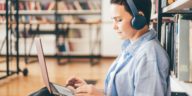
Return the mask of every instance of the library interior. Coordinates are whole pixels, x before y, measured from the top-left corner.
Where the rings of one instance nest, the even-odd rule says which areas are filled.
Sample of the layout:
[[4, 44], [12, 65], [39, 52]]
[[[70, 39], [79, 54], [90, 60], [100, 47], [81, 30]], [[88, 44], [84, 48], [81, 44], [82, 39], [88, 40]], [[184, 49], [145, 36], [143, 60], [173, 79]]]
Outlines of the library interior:
[[0, 0], [0, 86], [0, 96], [87, 96], [192, 96], [192, 0]]

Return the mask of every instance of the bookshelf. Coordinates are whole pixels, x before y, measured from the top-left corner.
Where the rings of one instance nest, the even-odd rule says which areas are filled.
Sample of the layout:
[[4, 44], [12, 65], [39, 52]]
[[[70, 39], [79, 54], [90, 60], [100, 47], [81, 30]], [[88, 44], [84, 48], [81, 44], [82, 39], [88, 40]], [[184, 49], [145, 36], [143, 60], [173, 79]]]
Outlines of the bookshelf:
[[[192, 80], [192, 63], [190, 59], [192, 55], [190, 55], [190, 50], [189, 46], [191, 46], [191, 40], [189, 40], [191, 37], [189, 35], [191, 32], [192, 24], [190, 20], [192, 20], [192, 18], [190, 18], [192, 14], [191, 7], [192, 9], [192, 1], [190, 0], [152, 0], [153, 2], [153, 8], [157, 8], [153, 10], [153, 14], [151, 16], [151, 20], [153, 23], [155, 19], [156, 21], [155, 20], [156, 27], [158, 34], [158, 38], [163, 46], [167, 52], [170, 58], [170, 74], [172, 78], [175, 78], [181, 81], [187, 82], [191, 82]], [[187, 18], [185, 17], [188, 16]]]
[[[40, 36], [45, 35], [54, 35], [56, 38], [56, 45], [57, 43], [57, 39], [60, 35], [64, 35], [66, 36], [62, 36], [66, 39], [67, 42], [84, 43], [88, 43], [91, 51], [90, 51], [85, 54], [82, 53], [86, 52], [82, 52], [80, 55], [81, 52], [67, 52], [67, 54], [62, 54], [68, 56], [63, 56], [65, 58], [68, 57], [73, 58], [78, 57], [86, 57], [90, 58], [91, 63], [95, 63], [96, 62], [92, 62], [94, 58], [91, 57], [95, 57], [100, 58], [101, 56], [101, 52], [97, 52], [97, 56], [93, 56], [95, 48], [97, 48], [97, 51], [101, 50], [101, 41], [100, 34], [101, 16], [101, 0], [96, 1], [92, 0], [86, 1], [88, 0], [18, 0], [18, 6], [19, 4], [18, 13], [19, 17], [20, 15], [19, 22], [19, 26], [20, 26], [24, 26], [24, 27], [24, 28], [21, 27], [20, 30], [24, 30], [25, 29], [29, 30], [25, 26], [39, 26], [39, 28], [34, 28], [30, 30], [30, 31], [30, 35]], [[73, 38], [69, 38], [66, 33], [62, 33], [65, 31], [73, 30], [74, 28], [70, 26], [78, 26], [82, 25], [82, 27], [79, 27], [80, 30], [86, 28], [87, 32], [81, 32], [81, 34], [90, 34], [89, 36], [82, 38], [87, 38], [87, 42], [82, 41], [84, 40]], [[47, 24], [49, 24], [50, 28], [54, 26], [54, 30], [41, 30], [42, 25], [43, 26]], [[5, 16], [5, 9], [1, 8], [1, 4], [3, 3], [0, 3], [0, 14], [1, 16]], [[15, 15], [18, 11], [14, 11], [15, 7], [11, 8], [11, 15]], [[14, 25], [12, 26], [17, 26], [15, 19], [8, 24]], [[57, 51], [54, 55], [53, 53], [52, 56], [57, 57], [58, 53], [57, 55]], [[5, 22], [0, 22], [0, 24], [5, 24]], [[29, 38], [25, 38], [27, 42]], [[96, 38], [93, 41], [92, 38]], [[93, 46], [95, 44], [98, 46]], [[60, 27], [60, 26], [64, 26], [65, 27]], [[92, 35], [91, 34], [95, 34], [94, 36]], [[26, 53], [25, 51], [25, 55], [27, 55]], [[82, 46], [84, 46], [83, 43]], [[68, 46], [70, 45], [65, 45]], [[85, 55], [87, 56], [82, 56]], [[58, 57], [63, 57], [59, 56]]]
[[[18, 4], [17, 0], [14, 2], [8, 0], [1, 0], [0, 3], [0, 13], [1, 19], [5, 19], [0, 21], [0, 23], [5, 25], [5, 38], [3, 42], [5, 41], [5, 44], [2, 44], [1, 47], [1, 52], [4, 45], [5, 46], [6, 45], [5, 55], [4, 56], [6, 57], [5, 60], [6, 67], [5, 70], [0, 70], [0, 73], [5, 73], [5, 75], [1, 75], [0, 79], [2, 79], [6, 78], [15, 74], [19, 74], [21, 71], [25, 77], [26, 76], [28, 75], [28, 69], [26, 68], [25, 67], [22, 71], [19, 65], [20, 61], [19, 56], [19, 31], [18, 22], [19, 24], [18, 15], [19, 17], [18, 12]], [[13, 18], [9, 18], [12, 17], [18, 18], [16, 19], [15, 20], [15, 21], [17, 25], [15, 27], [15, 33], [14, 35], [16, 36], [12, 36], [13, 34], [13, 30], [11, 28], [13, 27], [10, 25], [10, 21], [11, 22]], [[15, 3], [16, 9], [14, 10], [16, 10], [14, 15], [9, 13], [11, 12], [10, 9], [11, 6], [10, 5], [12, 4]], [[13, 41], [12, 37], [16, 37], [14, 38], [15, 40], [15, 51], [16, 49], [15, 57], [14, 55], [13, 57], [12, 50], [13, 46], [12, 45]], [[16, 68], [12, 68], [12, 70], [10, 66], [13, 61], [14, 56], [16, 60], [15, 65], [16, 63]], [[2, 54], [2, 53], [0, 54], [1, 56]]]
[[176, 0], [176, 1], [169, 5], [163, 8], [163, 13], [183, 13], [181, 12], [190, 8], [192, 8], [192, 0]]
[[[61, 11], [59, 10], [57, 14], [60, 15], [98, 15], [102, 12], [99, 10], [77, 10], [79, 11], [73, 10]], [[45, 10], [37, 11], [33, 10], [29, 11], [24, 10], [20, 10], [19, 13], [19, 15], [55, 15], [55, 11], [51, 10], [47, 11]], [[0, 11], [0, 15], [5, 15], [6, 11]], [[15, 14], [16, 12], [17, 11], [13, 11], [12, 14]]]

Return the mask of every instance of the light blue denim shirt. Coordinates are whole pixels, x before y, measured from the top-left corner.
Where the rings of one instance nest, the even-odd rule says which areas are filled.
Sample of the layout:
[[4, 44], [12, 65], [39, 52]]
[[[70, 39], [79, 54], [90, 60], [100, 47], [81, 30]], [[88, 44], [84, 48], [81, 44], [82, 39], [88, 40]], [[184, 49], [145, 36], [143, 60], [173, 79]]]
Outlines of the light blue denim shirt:
[[108, 96], [171, 96], [170, 92], [169, 69], [169, 61], [167, 53], [165, 51], [160, 44], [157, 38], [157, 34], [152, 28], [151, 30], [144, 34], [138, 39], [136, 41], [132, 42], [128, 40], [125, 40], [122, 46], [122, 51], [114, 62], [109, 69], [109, 70], [106, 77], [105, 84], [105, 95]]

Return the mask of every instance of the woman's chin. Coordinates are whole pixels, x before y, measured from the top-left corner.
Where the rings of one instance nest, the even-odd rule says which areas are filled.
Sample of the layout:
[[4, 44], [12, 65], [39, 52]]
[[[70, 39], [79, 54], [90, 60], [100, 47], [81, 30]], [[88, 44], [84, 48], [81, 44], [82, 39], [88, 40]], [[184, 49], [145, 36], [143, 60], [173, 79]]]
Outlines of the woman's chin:
[[126, 39], [122, 36], [118, 36], [119, 39], [125, 40]]

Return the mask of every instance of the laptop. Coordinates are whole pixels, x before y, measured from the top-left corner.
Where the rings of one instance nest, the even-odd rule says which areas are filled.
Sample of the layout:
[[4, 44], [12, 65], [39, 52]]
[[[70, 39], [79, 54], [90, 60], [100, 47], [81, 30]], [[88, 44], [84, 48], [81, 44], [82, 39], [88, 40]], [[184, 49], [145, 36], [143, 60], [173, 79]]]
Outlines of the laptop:
[[39, 63], [40, 66], [43, 79], [44, 82], [46, 86], [50, 93], [55, 95], [62, 96], [74, 96], [74, 92], [67, 88], [63, 86], [61, 86], [57, 84], [50, 82], [49, 79], [47, 68], [45, 60], [42, 46], [41, 39], [39, 38], [38, 37], [35, 41], [37, 51]]

